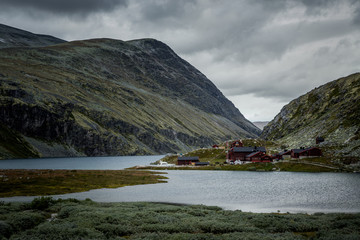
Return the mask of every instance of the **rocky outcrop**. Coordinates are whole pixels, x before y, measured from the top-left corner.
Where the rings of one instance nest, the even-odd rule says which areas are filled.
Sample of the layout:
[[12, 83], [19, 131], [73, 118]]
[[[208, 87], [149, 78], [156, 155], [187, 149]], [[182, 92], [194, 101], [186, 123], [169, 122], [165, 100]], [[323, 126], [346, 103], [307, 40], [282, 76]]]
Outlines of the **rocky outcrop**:
[[327, 83], [292, 101], [282, 109], [280, 113], [264, 128], [261, 137], [271, 140], [279, 140], [285, 145], [292, 147], [311, 146], [315, 144], [316, 137], [321, 136], [325, 138], [325, 145], [338, 150], [336, 154], [348, 156], [360, 156], [360, 72], [346, 77]]
[[[177, 55], [165, 44], [153, 39], [144, 39], [127, 42], [110, 39], [93, 39], [65, 43], [44, 47], [10, 48], [0, 49], [0, 124], [14, 133], [21, 142], [26, 142], [31, 156], [67, 156], [78, 155], [95, 156], [149, 154], [188, 151], [194, 148], [207, 146], [232, 138], [259, 136], [260, 130], [247, 120], [242, 115], [204, 75]], [[3, 157], [25, 157], [7, 148], [5, 142], [0, 142], [0, 146], [3, 150]]]

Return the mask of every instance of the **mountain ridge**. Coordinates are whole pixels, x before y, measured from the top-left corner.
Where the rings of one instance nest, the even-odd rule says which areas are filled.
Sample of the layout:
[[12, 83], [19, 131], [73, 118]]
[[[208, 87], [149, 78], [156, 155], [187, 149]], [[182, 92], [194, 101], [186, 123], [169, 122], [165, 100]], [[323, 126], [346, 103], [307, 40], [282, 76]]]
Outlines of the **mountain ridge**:
[[280, 112], [263, 130], [261, 137], [270, 140], [277, 140], [290, 147], [297, 148], [301, 146], [314, 146], [316, 137], [323, 137], [326, 141], [321, 145], [336, 149], [334, 150], [333, 155], [344, 156], [360, 156], [360, 73], [355, 73], [348, 76], [330, 82], [318, 87], [303, 95], [293, 100], [288, 104], [284, 106]]
[[0, 48], [19, 47], [38, 47], [45, 46], [62, 43], [65, 43], [66, 41], [49, 35], [41, 34], [35, 34], [27, 31], [1, 24], [0, 23]]
[[128, 155], [145, 154], [160, 154], [171, 152], [187, 151], [198, 147], [211, 145], [216, 142], [239, 137], [255, 137], [261, 132], [253, 124], [246, 120], [235, 106], [200, 72], [180, 57], [162, 42], [152, 39], [135, 40], [128, 42], [111, 39], [92, 39], [70, 42], [63, 42], [52, 46], [9, 48], [0, 49], [0, 89], [1, 93], [0, 106], [0, 133], [4, 139], [12, 139], [14, 146], [26, 146], [19, 154], [3, 142], [0, 145], [4, 158], [31, 156], [39, 157]]

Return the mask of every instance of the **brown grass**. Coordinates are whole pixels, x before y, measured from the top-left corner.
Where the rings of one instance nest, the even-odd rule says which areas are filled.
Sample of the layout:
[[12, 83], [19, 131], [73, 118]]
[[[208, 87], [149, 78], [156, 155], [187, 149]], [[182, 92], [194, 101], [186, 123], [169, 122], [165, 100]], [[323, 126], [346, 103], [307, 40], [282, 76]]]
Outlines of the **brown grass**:
[[158, 175], [159, 172], [132, 170], [22, 170], [17, 169], [15, 170], [0, 170], [0, 197], [23, 196], [35, 196], [61, 194], [87, 191], [92, 189], [107, 188], [115, 188], [132, 185], [147, 184], [151, 184], [165, 182], [166, 177]]

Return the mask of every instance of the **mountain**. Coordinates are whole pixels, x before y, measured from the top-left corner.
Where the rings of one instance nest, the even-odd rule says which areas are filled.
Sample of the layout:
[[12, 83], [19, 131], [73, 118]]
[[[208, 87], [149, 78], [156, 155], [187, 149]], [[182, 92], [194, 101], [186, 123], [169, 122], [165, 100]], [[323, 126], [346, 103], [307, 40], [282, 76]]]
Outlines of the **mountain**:
[[229, 139], [244, 137], [257, 137], [261, 131], [243, 117], [237, 108], [200, 72], [180, 57], [162, 42], [152, 39], [142, 39], [125, 42], [120, 40], [106, 39], [93, 39], [81, 41], [67, 42], [45, 47], [7, 48], [0, 49], [0, 150], [2, 158], [23, 157], [97, 156], [115, 155], [156, 154], [187, 151], [199, 147], [211, 145]]
[[63, 40], [50, 36], [46, 35], [36, 34], [15, 28], [1, 24], [0, 25], [0, 49], [2, 48], [17, 47], [36, 47], [52, 45], [66, 42], [67, 41]]
[[264, 128], [261, 137], [270, 140], [278, 140], [291, 147], [310, 146], [315, 145], [315, 141], [316, 137], [322, 137], [326, 140], [323, 145], [337, 149], [334, 154], [348, 156], [360, 156], [360, 73], [356, 73], [351, 75], [325, 84], [292, 101], [287, 105], [283, 107], [280, 113]]
[[270, 122], [268, 121], [257, 121], [253, 122], [254, 125], [260, 129], [263, 130], [263, 128]]

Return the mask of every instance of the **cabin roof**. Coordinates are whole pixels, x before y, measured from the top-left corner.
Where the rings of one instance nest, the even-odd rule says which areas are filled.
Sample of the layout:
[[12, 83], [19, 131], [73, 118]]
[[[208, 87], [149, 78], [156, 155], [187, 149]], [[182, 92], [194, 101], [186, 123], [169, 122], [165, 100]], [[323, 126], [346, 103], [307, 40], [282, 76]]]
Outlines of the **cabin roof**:
[[304, 151], [306, 149], [292, 149], [291, 151], [295, 153], [300, 153]]
[[195, 165], [209, 165], [209, 162], [196, 162]]
[[266, 152], [266, 151], [265, 147], [234, 147], [233, 150], [233, 152], [242, 152], [246, 153], [259, 152]]
[[291, 150], [285, 150], [287, 151], [280, 152], [279, 155], [289, 155], [291, 152]]
[[321, 150], [319, 148], [315, 147], [308, 147], [310, 148], [302, 149], [302, 152], [300, 153], [304, 152], [314, 149], [316, 149]]
[[191, 157], [178, 157], [178, 160], [189, 161], [199, 161], [199, 157], [197, 156], [193, 157], [189, 156]]
[[261, 153], [261, 151], [256, 151], [258, 152], [254, 152], [246, 156], [247, 157], [253, 157]]

